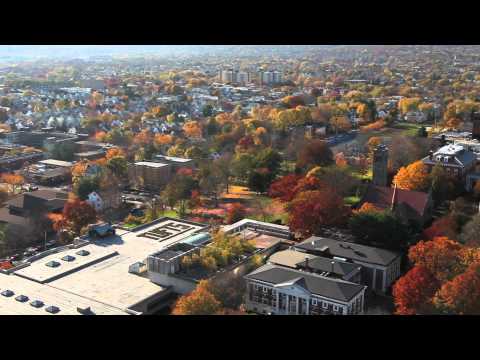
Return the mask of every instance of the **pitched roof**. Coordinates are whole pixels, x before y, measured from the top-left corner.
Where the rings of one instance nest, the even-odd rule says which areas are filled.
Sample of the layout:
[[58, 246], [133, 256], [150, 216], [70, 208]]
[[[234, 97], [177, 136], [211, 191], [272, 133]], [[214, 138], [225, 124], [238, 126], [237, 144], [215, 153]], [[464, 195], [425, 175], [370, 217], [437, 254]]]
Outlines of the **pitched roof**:
[[318, 275], [295, 270], [271, 264], [267, 264], [246, 275], [244, 278], [262, 281], [274, 285], [278, 285], [295, 284], [316, 295], [344, 302], [348, 302], [355, 296], [365, 288], [365, 286], [337, 279], [328, 278]]
[[390, 264], [394, 260], [400, 256], [400, 254], [389, 250], [372, 247], [355, 243], [339, 241], [326, 238], [312, 236], [301, 243], [293, 246], [296, 248], [307, 251], [319, 251], [323, 248], [327, 248], [328, 253], [333, 256], [379, 265], [386, 266]]
[[392, 199], [395, 192], [395, 205], [398, 205], [402, 203], [406, 204], [416, 211], [421, 216], [423, 216], [428, 204], [429, 196], [427, 193], [416, 191], [403, 190], [403, 189], [387, 187], [370, 184], [367, 189], [367, 190], [360, 203], [360, 206], [367, 202], [381, 208], [390, 208], [392, 204]]

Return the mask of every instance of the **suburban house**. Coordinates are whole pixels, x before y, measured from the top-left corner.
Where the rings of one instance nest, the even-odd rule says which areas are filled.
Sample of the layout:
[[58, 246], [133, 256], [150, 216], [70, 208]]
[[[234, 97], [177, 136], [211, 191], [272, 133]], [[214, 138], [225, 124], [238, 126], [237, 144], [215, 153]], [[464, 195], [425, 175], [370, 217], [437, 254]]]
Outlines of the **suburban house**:
[[386, 293], [395, 280], [400, 276], [401, 254], [389, 250], [372, 247], [349, 242], [335, 240], [327, 238], [313, 236], [292, 247], [291, 249], [300, 252], [319, 256], [350, 263], [356, 264], [362, 266], [362, 282], [372, 290], [376, 292]]
[[406, 222], [414, 221], [421, 225], [430, 220], [431, 219], [433, 206], [431, 194], [417, 191], [412, 191], [400, 189], [397, 187], [388, 187], [371, 184], [369, 184], [366, 191], [358, 205], [360, 208], [364, 203], [369, 203], [380, 209], [389, 209]]
[[362, 314], [364, 310], [364, 299], [366, 286], [337, 279], [333, 279], [320, 275], [271, 264], [266, 264], [245, 276], [247, 287], [246, 301], [245, 305], [247, 310], [262, 314], [295, 315], [349, 315]]
[[455, 144], [449, 144], [440, 148], [435, 152], [431, 151], [429, 155], [422, 160], [424, 164], [428, 166], [430, 170], [435, 166], [438, 165], [442, 166], [445, 170], [447, 174], [457, 177], [458, 179], [465, 180], [468, 174], [474, 171], [477, 160], [475, 153], [464, 148], [463, 146]]

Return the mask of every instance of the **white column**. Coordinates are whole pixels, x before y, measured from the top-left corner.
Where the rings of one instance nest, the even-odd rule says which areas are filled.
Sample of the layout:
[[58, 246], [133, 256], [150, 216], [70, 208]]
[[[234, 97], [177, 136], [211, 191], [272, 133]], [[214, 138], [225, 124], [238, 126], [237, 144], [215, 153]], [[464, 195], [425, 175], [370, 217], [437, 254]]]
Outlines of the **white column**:
[[286, 314], [288, 315], [290, 311], [289, 310], [289, 296], [290, 295], [286, 294]]
[[277, 289], [276, 296], [276, 310], [278, 314], [279, 309], [280, 311], [279, 302], [279, 292]]
[[309, 310], [309, 305], [310, 299], [306, 299], [306, 314], [309, 315], [310, 315]]
[[297, 295], [296, 300], [296, 315], [300, 314], [299, 313], [299, 299], [300, 299]]

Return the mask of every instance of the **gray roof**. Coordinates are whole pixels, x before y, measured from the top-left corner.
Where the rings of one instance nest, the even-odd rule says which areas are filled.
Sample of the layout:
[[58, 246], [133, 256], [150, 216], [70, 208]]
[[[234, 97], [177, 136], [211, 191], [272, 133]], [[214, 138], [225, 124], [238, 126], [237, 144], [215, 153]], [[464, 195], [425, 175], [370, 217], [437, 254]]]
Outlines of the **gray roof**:
[[328, 252], [325, 252], [330, 255], [363, 262], [385, 266], [389, 265], [394, 260], [400, 256], [400, 254], [389, 250], [372, 247], [355, 243], [339, 241], [326, 238], [312, 236], [303, 242], [294, 246], [294, 248], [301, 249], [308, 252], [312, 251], [317, 252], [324, 247], [328, 247]]
[[267, 264], [246, 275], [245, 278], [265, 282], [274, 285], [278, 285], [286, 283], [294, 283], [313, 294], [324, 297], [344, 302], [348, 302], [365, 288], [365, 286], [337, 279], [328, 278], [318, 275], [295, 270], [271, 264]]
[[[340, 275], [342, 276], [347, 275], [354, 271], [360, 267], [360, 265], [345, 262], [317, 256], [312, 259], [309, 259], [308, 263], [308, 267], [315, 270], [320, 271], [326, 271], [331, 273]], [[305, 260], [297, 264], [297, 265], [301, 267], [306, 267], [306, 262]], [[333, 269], [332, 266], [332, 261], [333, 263]]]

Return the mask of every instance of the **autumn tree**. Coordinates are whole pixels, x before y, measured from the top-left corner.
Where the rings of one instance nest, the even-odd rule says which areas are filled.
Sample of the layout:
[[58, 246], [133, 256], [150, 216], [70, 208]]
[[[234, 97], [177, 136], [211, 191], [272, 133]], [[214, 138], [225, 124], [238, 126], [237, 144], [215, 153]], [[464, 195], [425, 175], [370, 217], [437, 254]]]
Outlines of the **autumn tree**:
[[201, 138], [202, 136], [202, 129], [200, 124], [196, 121], [189, 121], [185, 123], [183, 127], [183, 131], [184, 131], [186, 136], [192, 138]]
[[344, 224], [350, 212], [350, 211], [345, 205], [342, 199], [334, 190], [327, 188], [321, 190], [300, 192], [295, 198], [287, 207], [289, 215], [289, 224], [292, 230], [306, 236], [314, 235], [320, 232], [321, 228], [325, 226], [339, 226]]
[[25, 181], [22, 175], [11, 173], [12, 174], [6, 173], [5, 173], [1, 175], [1, 181], [9, 185], [9, 191], [14, 194], [15, 194], [19, 186], [21, 186]]
[[299, 181], [303, 176], [294, 174], [289, 174], [284, 176], [273, 182], [270, 186], [268, 195], [273, 198], [277, 198], [284, 202], [288, 202], [292, 200], [296, 194], [295, 189]]
[[418, 161], [411, 164], [406, 167], [402, 167], [394, 177], [393, 182], [398, 188], [406, 190], [423, 191], [427, 190], [430, 185], [430, 178], [427, 166], [421, 161]]
[[449, 280], [457, 274], [461, 265], [462, 245], [445, 237], [437, 237], [430, 241], [421, 241], [409, 249], [408, 256], [411, 262], [417, 265], [422, 266], [432, 273], [438, 280], [443, 281]]
[[443, 284], [441, 288], [432, 300], [441, 313], [463, 315], [480, 315], [480, 263], [475, 263], [470, 265], [465, 272], [455, 277], [451, 280]]
[[311, 167], [316, 166], [326, 166], [330, 165], [334, 163], [333, 154], [327, 143], [323, 141], [319, 140], [312, 140], [303, 147], [300, 152], [298, 156], [296, 164], [297, 168], [305, 170]]
[[238, 203], [235, 203], [231, 204], [227, 211], [226, 217], [225, 220], [227, 224], [231, 224], [243, 219], [246, 215], [246, 209], [242, 204]]
[[212, 315], [221, 310], [221, 304], [212, 293], [210, 289], [210, 283], [206, 280], [202, 280], [193, 291], [189, 294], [181, 296], [177, 301], [172, 312], [173, 315]]
[[93, 207], [86, 202], [79, 199], [76, 199], [71, 201], [66, 202], [62, 213], [65, 220], [68, 225], [74, 233], [79, 234], [83, 227], [96, 221], [96, 213]]
[[431, 311], [432, 305], [431, 300], [441, 284], [428, 269], [420, 265], [416, 265], [411, 269], [394, 284], [392, 292], [396, 308], [396, 314], [401, 315], [412, 315], [432, 312]]

